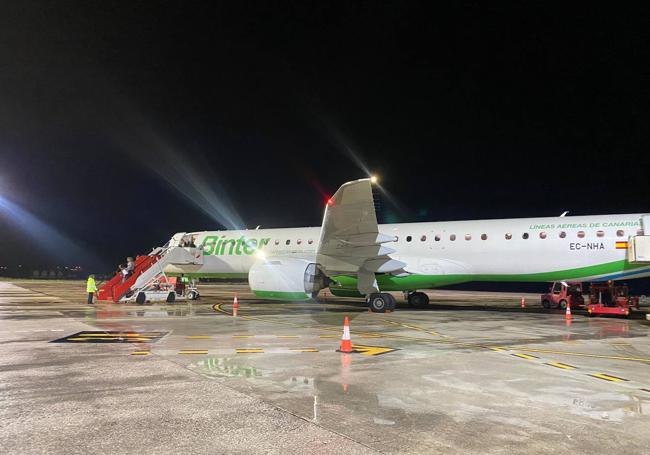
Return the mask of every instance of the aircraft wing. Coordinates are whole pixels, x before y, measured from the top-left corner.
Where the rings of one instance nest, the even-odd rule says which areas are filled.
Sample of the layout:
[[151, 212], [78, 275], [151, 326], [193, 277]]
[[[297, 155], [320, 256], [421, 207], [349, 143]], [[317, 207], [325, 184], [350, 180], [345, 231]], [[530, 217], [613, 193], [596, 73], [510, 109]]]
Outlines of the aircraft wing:
[[388, 272], [402, 269], [406, 264], [388, 257], [394, 250], [384, 245], [396, 238], [379, 233], [373, 199], [370, 179], [360, 179], [343, 184], [329, 200], [325, 210], [317, 256], [317, 261], [324, 267], [328, 274], [341, 273], [357, 274], [359, 278], [359, 290], [364, 293], [378, 292], [374, 274], [378, 272]]

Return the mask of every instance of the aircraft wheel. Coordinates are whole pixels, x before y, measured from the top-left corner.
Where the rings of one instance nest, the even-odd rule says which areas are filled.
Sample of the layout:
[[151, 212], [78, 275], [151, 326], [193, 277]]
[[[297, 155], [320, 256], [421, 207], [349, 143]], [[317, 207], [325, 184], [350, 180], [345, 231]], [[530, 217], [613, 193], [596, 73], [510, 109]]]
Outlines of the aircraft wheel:
[[551, 307], [551, 304], [549, 300], [546, 299], [542, 301], [542, 304], [543, 308], [548, 309], [552, 308]]
[[559, 307], [563, 310], [565, 310], [567, 306], [567, 301], [565, 299], [561, 299], [559, 303]]
[[136, 303], [141, 305], [145, 303], [146, 301], [146, 296], [144, 292], [139, 292], [136, 297], [135, 301]]
[[374, 293], [370, 294], [369, 301], [369, 306], [371, 311], [377, 313], [385, 313], [390, 303], [391, 299], [389, 294], [383, 293]]
[[422, 292], [414, 292], [409, 295], [409, 305], [419, 308], [426, 308], [429, 304], [429, 299], [428, 295]]
[[395, 297], [392, 294], [386, 293], [383, 294], [386, 295], [389, 301], [386, 309], [389, 311], [394, 311], [396, 307], [396, 301]]

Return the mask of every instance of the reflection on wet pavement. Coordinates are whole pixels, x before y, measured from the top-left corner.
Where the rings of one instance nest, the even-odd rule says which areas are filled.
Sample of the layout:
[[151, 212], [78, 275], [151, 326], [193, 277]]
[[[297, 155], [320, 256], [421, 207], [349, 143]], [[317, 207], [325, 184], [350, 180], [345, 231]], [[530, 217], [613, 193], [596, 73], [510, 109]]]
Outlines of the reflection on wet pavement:
[[[650, 325], [643, 319], [588, 318], [577, 314], [569, 324], [561, 314], [519, 310], [517, 296], [501, 296], [487, 303], [475, 294], [456, 301], [445, 293], [442, 305], [419, 311], [401, 306], [394, 314], [370, 314], [361, 302], [329, 297], [325, 303], [271, 303], [254, 300], [243, 288], [236, 288], [240, 296], [239, 317], [230, 316], [232, 287], [224, 285], [205, 286], [200, 301], [190, 304], [137, 306], [105, 305], [89, 308], [62, 298], [26, 307], [9, 300], [0, 302], [0, 319], [23, 317], [42, 325], [41, 318], [74, 320], [96, 330], [168, 333], [157, 342], [146, 345], [147, 356], [130, 356], [132, 351], [111, 351], [116, 355], [127, 356], [141, 368], [161, 359], [181, 366], [214, 385], [214, 394], [223, 386], [260, 399], [283, 410], [380, 451], [391, 452], [513, 453], [518, 452], [544, 453], [559, 450], [600, 453], [616, 450], [618, 440], [626, 440], [626, 453], [645, 453], [650, 441], [647, 428], [650, 423]], [[353, 344], [377, 348], [354, 354], [337, 354], [343, 316], [350, 316]], [[77, 331], [49, 337], [59, 338]]]

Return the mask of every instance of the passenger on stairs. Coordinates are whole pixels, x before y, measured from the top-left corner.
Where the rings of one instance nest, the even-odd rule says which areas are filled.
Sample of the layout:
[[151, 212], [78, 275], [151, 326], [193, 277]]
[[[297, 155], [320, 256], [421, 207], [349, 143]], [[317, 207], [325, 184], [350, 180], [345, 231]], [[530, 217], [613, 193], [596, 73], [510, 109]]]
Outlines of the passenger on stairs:
[[135, 265], [134, 261], [132, 257], [127, 257], [127, 262], [126, 266], [120, 266], [122, 275], [122, 283], [123, 283], [134, 273]]

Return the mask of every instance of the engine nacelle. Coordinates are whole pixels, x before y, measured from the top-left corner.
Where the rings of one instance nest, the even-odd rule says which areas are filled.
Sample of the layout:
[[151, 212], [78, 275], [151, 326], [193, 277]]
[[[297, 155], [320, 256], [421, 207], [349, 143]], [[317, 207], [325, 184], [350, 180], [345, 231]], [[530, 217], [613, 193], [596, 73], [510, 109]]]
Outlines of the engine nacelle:
[[254, 294], [259, 297], [270, 299], [297, 300], [307, 300], [316, 296], [320, 290], [328, 286], [329, 280], [322, 270], [321, 266], [306, 259], [288, 258], [270, 258], [258, 261], [250, 268], [248, 276], [249, 285]]

